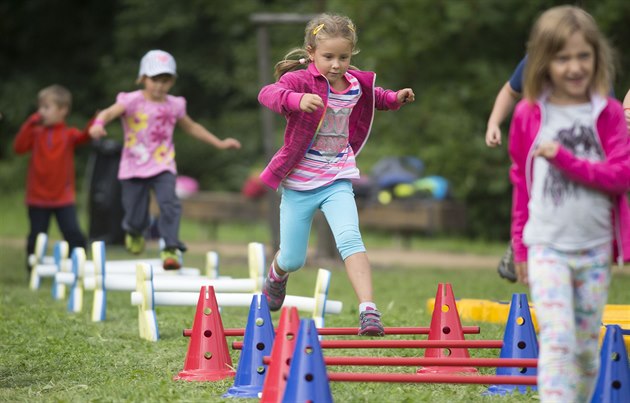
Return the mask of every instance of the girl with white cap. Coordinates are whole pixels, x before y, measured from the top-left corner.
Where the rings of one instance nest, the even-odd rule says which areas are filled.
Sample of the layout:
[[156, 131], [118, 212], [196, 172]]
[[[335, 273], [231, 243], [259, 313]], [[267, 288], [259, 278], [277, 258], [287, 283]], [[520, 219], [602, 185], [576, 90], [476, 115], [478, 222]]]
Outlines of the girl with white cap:
[[124, 211], [122, 226], [126, 232], [125, 246], [131, 253], [138, 254], [144, 250], [144, 230], [150, 225], [149, 208], [149, 196], [152, 189], [160, 209], [158, 228], [164, 242], [161, 257], [165, 269], [178, 269], [181, 265], [181, 252], [186, 250], [185, 246], [179, 239], [179, 227], [181, 212], [181, 205], [175, 193], [176, 174], [175, 151], [173, 141], [175, 123], [187, 133], [200, 140], [221, 149], [241, 148], [240, 142], [232, 138], [220, 139], [189, 117], [186, 111], [186, 101], [183, 97], [168, 95], [176, 80], [176, 63], [172, 55], [162, 50], [151, 50], [142, 58], [137, 81], [143, 88], [136, 91], [119, 93], [115, 103], [98, 114], [89, 130], [90, 135], [96, 139], [106, 136], [105, 125], [116, 118], [121, 117], [124, 134], [124, 144], [118, 174], [122, 187], [122, 200]]

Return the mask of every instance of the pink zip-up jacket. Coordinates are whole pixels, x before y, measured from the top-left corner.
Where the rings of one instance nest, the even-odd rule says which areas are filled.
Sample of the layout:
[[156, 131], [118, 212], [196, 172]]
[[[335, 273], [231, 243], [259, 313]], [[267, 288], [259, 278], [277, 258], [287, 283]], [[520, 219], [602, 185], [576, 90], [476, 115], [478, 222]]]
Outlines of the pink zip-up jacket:
[[[326, 78], [318, 72], [314, 64], [310, 63], [306, 69], [284, 73], [278, 81], [262, 88], [258, 97], [260, 103], [275, 112], [284, 115], [287, 121], [284, 137], [284, 145], [278, 150], [260, 175], [261, 180], [276, 191], [281, 182], [302, 159], [310, 147], [325, 113], [325, 108], [321, 108], [311, 113], [301, 111], [299, 106], [302, 96], [306, 93], [312, 93], [320, 96], [326, 106], [328, 102], [329, 84]], [[385, 110], [394, 110], [399, 109], [401, 105], [397, 102], [396, 92], [373, 86], [376, 78], [375, 73], [348, 69], [348, 73], [356, 77], [361, 86], [362, 95], [350, 114], [349, 131], [349, 142], [356, 157], [369, 137], [374, 115], [374, 109]]]
[[[561, 146], [556, 157], [548, 161], [570, 179], [574, 181], [609, 194], [613, 205], [612, 215], [615, 245], [614, 252], [616, 260], [620, 265], [625, 261], [630, 261], [630, 211], [626, 193], [630, 188], [630, 140], [621, 104], [615, 99], [592, 95], [591, 100], [597, 136], [606, 156], [604, 161], [589, 161], [575, 157], [571, 152]], [[527, 248], [523, 243], [522, 237], [523, 229], [528, 220], [528, 206], [533, 174], [533, 156], [542, 122], [545, 118], [544, 96], [533, 104], [527, 100], [521, 100], [515, 108], [509, 132], [509, 152], [512, 162], [510, 170], [510, 177], [513, 187], [511, 234], [515, 262], [527, 262]]]

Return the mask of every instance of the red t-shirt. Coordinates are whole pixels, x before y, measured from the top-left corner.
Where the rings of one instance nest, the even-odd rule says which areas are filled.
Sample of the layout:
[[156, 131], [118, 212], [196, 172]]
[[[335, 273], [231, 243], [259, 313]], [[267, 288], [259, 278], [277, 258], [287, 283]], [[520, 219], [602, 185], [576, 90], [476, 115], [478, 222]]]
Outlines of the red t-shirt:
[[31, 152], [27, 177], [26, 192], [26, 204], [35, 207], [60, 207], [75, 204], [75, 183], [74, 150], [76, 146], [89, 140], [88, 132], [72, 127], [68, 127], [63, 123], [59, 123], [52, 126], [43, 126], [40, 122], [40, 116], [36, 113], [28, 118], [21, 128], [14, 141], [13, 147], [16, 153], [21, 154]]

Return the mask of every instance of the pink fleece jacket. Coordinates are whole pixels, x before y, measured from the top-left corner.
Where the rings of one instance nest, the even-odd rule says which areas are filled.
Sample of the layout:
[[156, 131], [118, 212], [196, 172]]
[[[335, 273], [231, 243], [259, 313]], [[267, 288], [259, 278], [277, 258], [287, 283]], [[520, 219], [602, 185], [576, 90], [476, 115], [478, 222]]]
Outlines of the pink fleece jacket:
[[[615, 257], [620, 265], [624, 261], [630, 261], [630, 211], [626, 194], [630, 189], [630, 141], [621, 104], [615, 99], [592, 95], [591, 99], [596, 126], [596, 131], [603, 150], [606, 156], [605, 160], [595, 162], [577, 158], [561, 145], [557, 156], [549, 161], [570, 179], [592, 188], [598, 189], [610, 195], [613, 203], [612, 215], [615, 245]], [[544, 97], [534, 103], [522, 99], [516, 107], [510, 127], [509, 140], [509, 151], [512, 161], [510, 176], [513, 187], [511, 235], [515, 262], [527, 262], [527, 248], [523, 243], [522, 237], [523, 229], [528, 219], [528, 208], [533, 172], [533, 152], [545, 113]]]
[[[329, 85], [327, 79], [319, 73], [314, 64], [310, 63], [306, 69], [289, 72], [285, 74], [276, 82], [262, 88], [258, 97], [259, 102], [273, 111], [284, 115], [287, 121], [284, 137], [284, 145], [277, 151], [259, 177], [267, 185], [275, 190], [279, 187], [281, 182], [304, 156], [308, 150], [318, 130], [326, 108], [319, 109], [312, 113], [307, 113], [300, 110], [300, 100], [305, 93], [312, 93], [320, 96], [326, 106], [328, 101]], [[374, 87], [375, 73], [356, 70], [348, 70], [348, 74], [355, 76], [361, 85], [362, 95], [350, 114], [349, 131], [349, 142], [355, 155], [358, 155], [368, 138], [371, 129], [375, 108], [381, 110], [393, 110], [401, 108], [397, 101], [396, 92], [378, 87]]]

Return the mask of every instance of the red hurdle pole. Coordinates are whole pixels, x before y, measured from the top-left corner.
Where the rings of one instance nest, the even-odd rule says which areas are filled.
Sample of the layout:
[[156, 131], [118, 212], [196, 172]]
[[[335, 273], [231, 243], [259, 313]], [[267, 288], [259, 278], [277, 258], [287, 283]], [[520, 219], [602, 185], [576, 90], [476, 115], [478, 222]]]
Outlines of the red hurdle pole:
[[[320, 342], [322, 348], [327, 349], [380, 348], [502, 348], [503, 344], [503, 340], [324, 340]], [[232, 343], [232, 349], [237, 350], [242, 349], [243, 342], [236, 341]]]
[[[384, 330], [386, 335], [424, 335], [429, 334], [431, 328], [427, 327], [385, 327]], [[357, 327], [330, 327], [328, 328], [321, 328], [317, 329], [318, 334], [323, 336], [330, 335], [340, 336], [345, 335], [357, 335]], [[226, 328], [224, 331], [225, 336], [244, 336], [244, 328]], [[465, 326], [463, 329], [464, 334], [480, 334], [480, 326]], [[191, 329], [184, 329], [182, 334], [186, 337], [190, 337]]]
[[[493, 367], [537, 367], [538, 359], [486, 358], [433, 358], [411, 357], [330, 357], [324, 357], [324, 364], [332, 366], [338, 365], [353, 366], [456, 366]], [[263, 364], [270, 364], [272, 357], [267, 356], [263, 357]]]
[[384, 373], [354, 373], [328, 372], [329, 381], [356, 382], [368, 382], [431, 383], [468, 384], [499, 384], [522, 385], [537, 385], [537, 376], [515, 376], [469, 375], [428, 374], [406, 374]]

